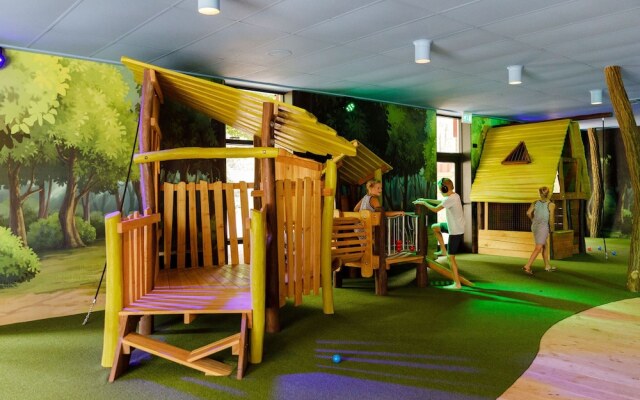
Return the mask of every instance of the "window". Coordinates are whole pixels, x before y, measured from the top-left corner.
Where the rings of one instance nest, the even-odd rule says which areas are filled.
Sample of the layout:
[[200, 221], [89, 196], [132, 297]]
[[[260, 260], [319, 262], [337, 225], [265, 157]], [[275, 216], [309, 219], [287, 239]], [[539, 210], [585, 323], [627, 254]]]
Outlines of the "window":
[[442, 116], [437, 116], [437, 153], [461, 153], [460, 127], [460, 120], [457, 118]]

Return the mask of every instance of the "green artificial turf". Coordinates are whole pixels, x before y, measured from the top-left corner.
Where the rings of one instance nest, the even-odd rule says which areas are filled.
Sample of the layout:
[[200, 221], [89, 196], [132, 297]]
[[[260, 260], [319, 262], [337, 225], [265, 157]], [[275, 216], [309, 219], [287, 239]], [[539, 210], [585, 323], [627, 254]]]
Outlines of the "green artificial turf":
[[[398, 265], [391, 270], [389, 296], [374, 296], [372, 279], [344, 279], [344, 287], [334, 291], [335, 315], [323, 315], [320, 296], [306, 297], [301, 307], [286, 306], [280, 311], [281, 333], [266, 335], [264, 360], [262, 364], [250, 366], [244, 379], [239, 381], [234, 377], [206, 377], [201, 373], [159, 358], [136, 352], [131, 356], [136, 365], [113, 384], [107, 383], [108, 370], [100, 366], [104, 313], [94, 313], [86, 326], [81, 325], [84, 314], [0, 327], [0, 399], [300, 399], [496, 399], [529, 367], [537, 352], [540, 338], [555, 323], [585, 309], [638, 295], [625, 289], [629, 240], [607, 239], [608, 252], [615, 250], [617, 255], [605, 260], [600, 241], [587, 239], [592, 252], [552, 263], [560, 269], [552, 273], [543, 272], [541, 260], [534, 264], [534, 278], [521, 272], [524, 259], [467, 254], [458, 256], [461, 272], [477, 285], [473, 288], [453, 291], [440, 287], [416, 288], [414, 280], [416, 270]], [[186, 348], [195, 348], [236, 330], [239, 325], [237, 318], [228, 316], [199, 317], [192, 325], [183, 326], [178, 317], [157, 317], [156, 324], [158, 337]], [[221, 359], [234, 364], [237, 358], [224, 352]], [[341, 363], [331, 362], [334, 354], [341, 354]], [[430, 272], [433, 281], [444, 280]]]

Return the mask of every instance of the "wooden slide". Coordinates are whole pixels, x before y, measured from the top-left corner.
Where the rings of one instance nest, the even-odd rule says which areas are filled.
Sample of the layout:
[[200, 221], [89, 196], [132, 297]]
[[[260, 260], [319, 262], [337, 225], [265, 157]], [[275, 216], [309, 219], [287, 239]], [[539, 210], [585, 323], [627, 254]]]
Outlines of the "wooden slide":
[[[429, 268], [443, 276], [449, 279], [453, 280], [453, 274], [448, 268], [434, 260], [427, 257], [425, 257]], [[460, 283], [466, 286], [472, 287], [475, 285], [459, 273]]]

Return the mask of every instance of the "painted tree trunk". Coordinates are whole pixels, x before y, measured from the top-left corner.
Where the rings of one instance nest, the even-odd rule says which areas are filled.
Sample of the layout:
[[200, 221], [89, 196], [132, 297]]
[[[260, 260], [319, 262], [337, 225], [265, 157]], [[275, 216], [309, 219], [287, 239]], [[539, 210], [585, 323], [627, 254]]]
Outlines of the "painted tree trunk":
[[592, 194], [589, 213], [590, 213], [590, 220], [589, 229], [591, 238], [595, 238], [600, 236], [601, 226], [602, 221], [601, 219], [603, 206], [604, 192], [602, 184], [602, 175], [601, 166], [599, 160], [600, 154], [599, 147], [595, 131], [592, 127], [587, 130], [588, 135], [590, 154], [590, 162], [592, 174]]
[[627, 281], [627, 288], [634, 293], [640, 291], [640, 155], [640, 131], [636, 125], [635, 118], [623, 82], [619, 66], [606, 66], [604, 73], [615, 115], [618, 122], [625, 149], [625, 153], [628, 163], [630, 181], [634, 196], [632, 211], [633, 218]]
[[83, 210], [83, 219], [88, 222], [90, 221], [90, 192], [89, 192], [82, 196], [82, 201], [81, 199]]
[[10, 217], [10, 228], [13, 234], [21, 238], [25, 246], [27, 246], [27, 238], [23, 211], [22, 208], [22, 200], [20, 192], [20, 184], [19, 180], [20, 164], [10, 161], [8, 164], [8, 181]]
[[63, 236], [63, 248], [72, 248], [83, 247], [85, 246], [80, 237], [75, 222], [75, 213], [77, 202], [76, 197], [77, 185], [77, 181], [73, 171], [76, 157], [75, 153], [73, 153], [64, 161], [66, 162], [68, 177], [67, 185], [64, 198], [59, 211], [59, 220]]

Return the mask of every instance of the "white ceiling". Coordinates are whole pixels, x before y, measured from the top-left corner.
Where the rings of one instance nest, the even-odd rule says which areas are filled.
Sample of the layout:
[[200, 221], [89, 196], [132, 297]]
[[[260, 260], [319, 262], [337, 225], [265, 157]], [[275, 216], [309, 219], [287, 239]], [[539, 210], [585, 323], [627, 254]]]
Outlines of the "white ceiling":
[[[464, 111], [480, 115], [505, 117], [521, 121], [541, 120], [612, 112], [602, 69], [608, 65], [620, 65], [629, 99], [640, 99], [640, 0], [221, 0], [221, 14], [214, 16], [199, 15], [196, 0], [0, 0], [0, 46], [117, 63], [122, 55], [175, 70], [225, 78], [245, 86], [269, 86], [278, 90], [301, 89], [438, 109], [460, 114]], [[433, 39], [430, 64], [414, 64], [413, 39]], [[522, 86], [507, 85], [507, 65], [524, 64]], [[589, 89], [604, 90], [604, 105], [590, 106]], [[601, 126], [601, 119], [595, 119], [583, 125]], [[607, 126], [616, 125], [615, 118], [607, 118]], [[640, 110], [640, 104], [633, 104], [637, 115]]]

